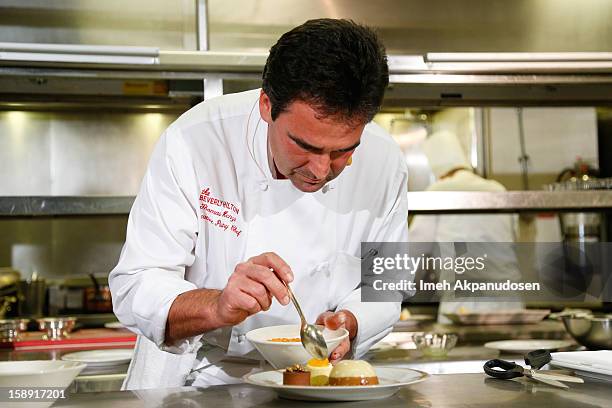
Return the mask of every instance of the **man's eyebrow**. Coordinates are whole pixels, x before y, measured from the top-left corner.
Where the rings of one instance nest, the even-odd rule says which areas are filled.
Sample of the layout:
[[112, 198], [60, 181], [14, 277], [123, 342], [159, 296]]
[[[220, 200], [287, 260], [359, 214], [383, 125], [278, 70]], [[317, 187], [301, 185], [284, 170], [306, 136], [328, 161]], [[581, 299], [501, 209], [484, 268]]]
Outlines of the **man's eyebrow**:
[[323, 150], [323, 148], [314, 146], [302, 140], [298, 137], [289, 133], [288, 132], [288, 137], [294, 141], [297, 145], [306, 150], [310, 151], [314, 153], [321, 153]]
[[354, 145], [347, 148], [336, 150], [339, 152], [347, 152], [351, 151], [355, 149], [360, 145], [361, 141], [356, 142]]
[[[323, 152], [323, 148], [317, 147], [310, 144], [302, 140], [296, 136], [288, 132], [288, 137], [292, 139], [297, 145], [306, 150], [310, 151], [314, 153], [319, 153]], [[352, 146], [345, 148], [337, 150], [337, 152], [347, 152], [351, 151], [355, 149], [360, 145], [360, 140]]]

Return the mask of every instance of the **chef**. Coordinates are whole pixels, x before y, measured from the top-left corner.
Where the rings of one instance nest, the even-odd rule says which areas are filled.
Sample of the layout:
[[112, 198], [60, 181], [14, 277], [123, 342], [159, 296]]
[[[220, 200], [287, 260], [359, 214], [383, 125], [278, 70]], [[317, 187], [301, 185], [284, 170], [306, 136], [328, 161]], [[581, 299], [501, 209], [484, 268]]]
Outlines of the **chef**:
[[346, 327], [351, 338], [330, 353], [332, 363], [349, 356], [358, 358], [391, 330], [399, 315], [399, 303], [362, 303], [360, 297], [360, 242], [407, 241], [407, 168], [399, 149], [388, 134], [370, 122], [380, 106], [389, 76], [384, 48], [371, 30], [347, 20], [314, 19], [284, 34], [271, 49], [264, 69], [262, 89], [213, 98], [193, 107], [169, 126], [157, 143], [129, 217], [126, 241], [117, 265], [109, 276], [115, 313], [123, 324], [139, 336], [124, 388], [139, 389], [185, 385], [203, 386], [239, 382], [242, 375], [259, 368], [259, 356], [244, 336], [250, 330], [264, 326], [299, 323], [299, 316], [290, 304], [283, 282], [290, 283], [308, 320], [333, 328]]
[[[466, 279], [470, 281], [503, 281], [507, 279], [514, 281], [520, 280], [521, 276], [517, 260], [511, 245], [515, 240], [515, 221], [512, 215], [506, 214], [450, 215], [420, 215], [413, 218], [409, 229], [412, 242], [440, 243], [471, 242], [470, 247], [475, 257], [487, 254], [486, 268], [484, 272], [467, 272], [459, 276], [452, 272], [445, 270], [441, 271], [440, 279], [453, 282], [455, 278]], [[422, 148], [437, 179], [426, 191], [480, 191], [499, 192], [506, 191], [504, 186], [495, 180], [488, 180], [476, 174], [468, 161], [460, 141], [456, 134], [445, 129], [431, 134], [424, 142]], [[452, 322], [443, 314], [452, 313], [466, 313], [521, 310], [525, 307], [519, 295], [502, 297], [493, 293], [486, 296], [463, 298], [444, 295], [438, 311], [438, 322], [448, 324]]]

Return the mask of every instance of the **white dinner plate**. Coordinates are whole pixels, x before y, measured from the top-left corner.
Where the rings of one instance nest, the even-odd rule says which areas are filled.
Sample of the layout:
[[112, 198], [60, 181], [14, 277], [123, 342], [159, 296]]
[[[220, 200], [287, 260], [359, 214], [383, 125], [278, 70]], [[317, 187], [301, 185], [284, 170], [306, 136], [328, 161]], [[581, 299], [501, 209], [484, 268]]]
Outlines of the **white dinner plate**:
[[87, 364], [87, 368], [94, 367], [105, 367], [122, 365], [130, 362], [132, 358], [134, 350], [132, 349], [102, 349], [100, 350], [95, 350], [83, 351], [66, 354], [61, 357], [62, 360], [69, 361], [79, 362]]
[[540, 349], [549, 350], [557, 350], [569, 347], [576, 346], [575, 342], [568, 340], [506, 340], [502, 341], [487, 342], [484, 346], [487, 348], [501, 351], [521, 354], [525, 354], [531, 351]]
[[126, 327], [120, 322], [109, 322], [104, 324], [104, 327], [110, 329], [123, 329]]
[[243, 377], [244, 381], [249, 384], [274, 390], [280, 397], [294, 400], [315, 401], [351, 401], [372, 400], [386, 398], [394, 394], [402, 387], [420, 382], [426, 379], [429, 375], [424, 372], [406, 368], [384, 367], [376, 366], [375, 368], [380, 384], [364, 386], [295, 386], [283, 385], [283, 370], [266, 371], [247, 375]]
[[462, 325], [496, 325], [519, 324], [534, 324], [539, 322], [545, 318], [551, 311], [547, 309], [522, 309], [520, 310], [510, 310], [489, 312], [455, 313], [444, 313], [444, 315], [454, 323]]
[[413, 339], [414, 332], [391, 332], [386, 336], [379, 342], [370, 348], [371, 352], [388, 350], [391, 349], [417, 349]]

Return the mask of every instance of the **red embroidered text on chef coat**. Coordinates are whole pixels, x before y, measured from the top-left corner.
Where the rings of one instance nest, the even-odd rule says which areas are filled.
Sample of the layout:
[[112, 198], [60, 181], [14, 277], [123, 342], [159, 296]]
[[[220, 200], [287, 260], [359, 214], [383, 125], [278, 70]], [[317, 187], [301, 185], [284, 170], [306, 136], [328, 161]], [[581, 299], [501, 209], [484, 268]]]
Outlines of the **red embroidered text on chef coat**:
[[201, 214], [200, 218], [214, 226], [226, 231], [233, 232], [237, 237], [241, 235], [242, 230], [238, 228], [235, 224], [237, 220], [240, 210], [236, 205], [230, 202], [211, 196], [209, 186], [201, 190], [199, 198]]

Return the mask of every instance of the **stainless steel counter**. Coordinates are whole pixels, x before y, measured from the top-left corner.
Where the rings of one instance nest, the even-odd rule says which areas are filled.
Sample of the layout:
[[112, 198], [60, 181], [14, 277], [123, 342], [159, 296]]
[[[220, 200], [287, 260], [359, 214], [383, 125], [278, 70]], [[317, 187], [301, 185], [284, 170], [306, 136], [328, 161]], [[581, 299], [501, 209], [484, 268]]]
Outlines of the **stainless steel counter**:
[[405, 388], [390, 398], [376, 402], [318, 403], [294, 401], [279, 399], [273, 392], [247, 385], [219, 386], [202, 389], [187, 387], [158, 390], [148, 390], [135, 392], [127, 391], [84, 394], [76, 394], [57, 402], [53, 407], [102, 407], [106, 408], [112, 404], [113, 408], [134, 407], [234, 407], [238, 408], [257, 407], [294, 407], [298, 408], [315, 407], [366, 407], [384, 404], [386, 408], [435, 407], [491, 407], [502, 408], [509, 407], [524, 408], [553, 407], [557, 408], [608, 407], [612, 398], [612, 387], [610, 383], [588, 380], [583, 384], [572, 384], [570, 390], [562, 390], [545, 385], [536, 384], [524, 379], [514, 380], [501, 380], [489, 379], [483, 374], [451, 374], [433, 376], [421, 383]]

